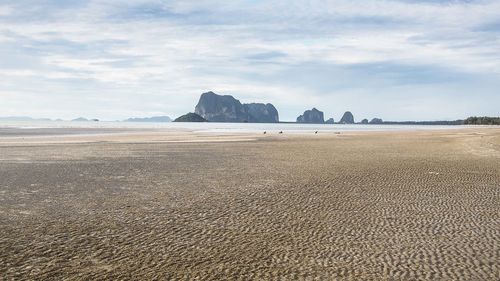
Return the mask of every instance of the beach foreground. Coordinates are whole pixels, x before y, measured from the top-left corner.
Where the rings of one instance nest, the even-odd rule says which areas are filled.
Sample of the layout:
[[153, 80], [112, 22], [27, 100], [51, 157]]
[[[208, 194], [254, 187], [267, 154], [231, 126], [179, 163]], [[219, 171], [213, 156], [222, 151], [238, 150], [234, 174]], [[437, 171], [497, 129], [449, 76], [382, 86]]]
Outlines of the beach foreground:
[[10, 132], [11, 138], [0, 139], [0, 279], [31, 279], [36, 280], [89, 279], [246, 280], [498, 280], [500, 276], [500, 129], [468, 129], [459, 130], [408, 132], [382, 132], [317, 135], [213, 135], [142, 133], [56, 137], [29, 138]]

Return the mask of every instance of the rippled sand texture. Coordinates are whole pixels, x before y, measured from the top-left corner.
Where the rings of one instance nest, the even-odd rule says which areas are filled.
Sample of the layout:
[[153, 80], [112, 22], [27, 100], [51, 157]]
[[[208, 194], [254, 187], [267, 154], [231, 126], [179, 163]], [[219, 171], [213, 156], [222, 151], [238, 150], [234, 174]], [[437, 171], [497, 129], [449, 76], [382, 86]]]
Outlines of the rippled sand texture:
[[245, 280], [500, 280], [500, 131], [495, 129], [446, 132], [379, 133], [301, 137], [269, 136], [253, 141], [190, 143], [115, 143], [111, 142], [31, 145], [27, 146], [0, 145], [0, 280], [95, 279]]

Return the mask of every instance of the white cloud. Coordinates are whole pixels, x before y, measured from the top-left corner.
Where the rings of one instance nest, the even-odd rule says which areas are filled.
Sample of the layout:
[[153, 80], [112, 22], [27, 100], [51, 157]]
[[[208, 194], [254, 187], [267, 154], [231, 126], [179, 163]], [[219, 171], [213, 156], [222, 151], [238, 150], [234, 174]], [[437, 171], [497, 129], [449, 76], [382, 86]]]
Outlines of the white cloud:
[[[25, 90], [40, 98], [56, 99], [65, 93], [71, 92], [69, 99], [79, 100], [81, 110], [96, 111], [95, 105], [77, 94], [69, 82], [80, 85], [89, 91], [99, 91], [109, 100], [125, 96], [132, 101], [127, 110], [151, 112], [151, 103], [141, 103], [134, 93], [146, 93], [151, 97], [162, 99], [161, 104], [168, 104], [168, 114], [176, 115], [192, 109], [198, 95], [205, 90], [217, 90], [246, 99], [274, 102], [289, 120], [294, 119], [298, 106], [319, 104], [325, 96], [321, 89], [328, 89], [332, 100], [337, 99], [340, 94], [347, 95], [346, 88], [336, 88], [340, 83], [332, 76], [332, 82], [321, 80], [322, 85], [287, 83], [286, 79], [271, 80], [301, 65], [329, 65], [336, 71], [342, 71], [342, 67], [361, 64], [402, 65], [423, 69], [467, 73], [474, 77], [500, 75], [500, 42], [498, 29], [487, 30], [483, 27], [498, 24], [500, 16], [500, 1], [482, 1], [470, 2], [448, 1], [440, 4], [414, 1], [349, 1], [345, 0], [287, 1], [144, 1], [114, 1], [85, 1], [64, 5], [20, 1], [12, 7], [0, 6], [0, 16], [16, 14], [16, 18], [0, 19], [0, 57], [16, 57], [10, 65], [0, 62], [0, 91], [13, 91], [27, 84], [36, 84], [40, 86]], [[382, 79], [377, 83], [357, 80], [354, 74], [345, 76], [344, 84], [351, 84], [351, 93], [363, 96], [374, 92], [383, 97], [384, 93], [392, 91], [391, 84], [405, 83], [373, 72], [373, 79]], [[449, 91], [453, 88], [429, 88], [413, 83], [414, 91]], [[266, 53], [279, 55], [257, 60], [249, 59], [257, 55]], [[500, 83], [489, 81], [491, 87], [483, 89], [488, 92]], [[427, 85], [430, 74], [425, 74], [420, 82]], [[357, 69], [360, 75], [368, 76], [370, 70]], [[402, 113], [394, 111], [394, 118], [403, 118]], [[108, 117], [115, 118], [119, 109]], [[455, 80], [454, 84], [469, 83]], [[462, 91], [473, 91], [466, 86]], [[312, 72], [324, 70], [311, 68]]]
[[13, 9], [9, 6], [4, 5], [0, 5], [0, 17], [3, 16], [9, 16], [13, 11]]

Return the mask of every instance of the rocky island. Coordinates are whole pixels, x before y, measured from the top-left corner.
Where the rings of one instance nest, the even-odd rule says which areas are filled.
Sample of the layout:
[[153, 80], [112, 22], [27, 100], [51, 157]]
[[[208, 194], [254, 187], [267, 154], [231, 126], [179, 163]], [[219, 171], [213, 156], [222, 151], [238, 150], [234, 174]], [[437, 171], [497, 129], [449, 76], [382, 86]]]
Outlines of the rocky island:
[[341, 119], [339, 123], [344, 124], [353, 124], [355, 123], [353, 114], [349, 111], [348, 111], [346, 112], [345, 112]]
[[368, 123], [371, 124], [382, 124], [384, 123], [382, 119], [378, 118], [374, 118]]
[[186, 114], [181, 116], [175, 119], [173, 122], [207, 122], [207, 120], [195, 113], [188, 113]]
[[324, 119], [324, 115], [323, 112], [315, 108], [314, 108], [310, 110], [306, 110], [303, 114], [298, 117], [297, 116], [296, 122], [299, 123], [321, 124], [325, 123]]
[[264, 123], [279, 123], [279, 115], [277, 110], [272, 104], [256, 103], [243, 104], [232, 96], [230, 95], [218, 95], [211, 91], [202, 94], [195, 108], [195, 113], [210, 122], [241, 122]]

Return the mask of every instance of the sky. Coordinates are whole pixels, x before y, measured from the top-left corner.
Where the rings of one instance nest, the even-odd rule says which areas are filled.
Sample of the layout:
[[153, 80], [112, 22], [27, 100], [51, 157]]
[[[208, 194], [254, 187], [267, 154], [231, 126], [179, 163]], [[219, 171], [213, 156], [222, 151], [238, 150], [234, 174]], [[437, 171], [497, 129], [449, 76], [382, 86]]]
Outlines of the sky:
[[243, 103], [252, 102], [273, 103], [278, 110], [282, 121], [291, 121], [308, 109], [315, 107], [337, 120], [349, 109], [357, 119], [378, 117], [387, 120], [451, 120], [476, 115], [500, 116], [500, 0], [471, 1], [351, 0], [270, 1], [250, 0], [191, 0], [173, 1], [151, 0], [0, 0], [0, 116], [24, 116], [71, 119], [81, 116], [109, 120], [164, 115], [175, 117], [193, 111], [201, 93], [209, 91], [234, 96]]

